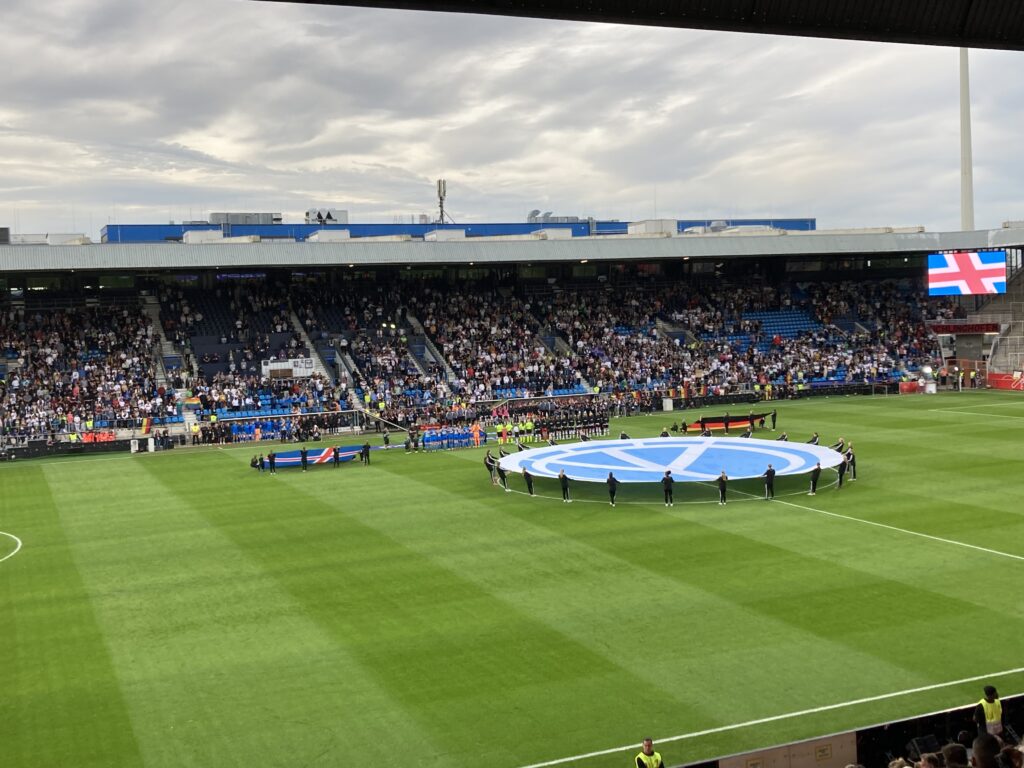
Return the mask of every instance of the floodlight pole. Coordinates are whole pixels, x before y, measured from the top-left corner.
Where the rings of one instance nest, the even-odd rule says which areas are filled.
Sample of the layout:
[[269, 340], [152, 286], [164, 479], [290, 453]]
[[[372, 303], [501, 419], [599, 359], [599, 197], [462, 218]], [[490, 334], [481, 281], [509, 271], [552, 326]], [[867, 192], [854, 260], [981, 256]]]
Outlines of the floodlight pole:
[[968, 48], [960, 48], [960, 111], [961, 155], [961, 231], [973, 231], [975, 227], [973, 185], [973, 170], [970, 101]]

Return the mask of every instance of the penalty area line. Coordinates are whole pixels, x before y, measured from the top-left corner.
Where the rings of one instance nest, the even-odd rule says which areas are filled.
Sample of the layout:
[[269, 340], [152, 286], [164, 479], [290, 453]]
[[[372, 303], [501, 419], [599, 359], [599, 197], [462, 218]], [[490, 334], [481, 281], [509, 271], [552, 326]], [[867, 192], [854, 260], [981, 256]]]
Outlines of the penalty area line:
[[[955, 686], [1024, 672], [1024, 666], [1002, 671], [871, 696], [747, 721], [678, 735], [654, 739], [655, 743], [661, 744], [677, 742], [746, 728], [769, 723], [881, 701]], [[643, 744], [637, 743], [527, 765], [520, 768], [547, 768], [551, 766], [566, 764], [640, 748]]]
[[20, 538], [12, 534], [6, 532], [0, 531], [0, 535], [10, 537], [15, 543], [15, 549], [8, 554], [0, 558], [0, 564], [6, 560], [9, 559], [19, 552], [23, 544]]

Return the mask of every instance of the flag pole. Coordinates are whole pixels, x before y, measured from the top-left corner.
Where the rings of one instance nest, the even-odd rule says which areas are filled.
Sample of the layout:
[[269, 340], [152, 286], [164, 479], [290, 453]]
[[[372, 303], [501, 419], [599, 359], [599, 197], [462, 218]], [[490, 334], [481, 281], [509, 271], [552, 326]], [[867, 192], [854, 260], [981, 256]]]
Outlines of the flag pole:
[[960, 117], [961, 151], [961, 231], [973, 231], [975, 227], [973, 185], [973, 170], [971, 124], [968, 49], [960, 47]]

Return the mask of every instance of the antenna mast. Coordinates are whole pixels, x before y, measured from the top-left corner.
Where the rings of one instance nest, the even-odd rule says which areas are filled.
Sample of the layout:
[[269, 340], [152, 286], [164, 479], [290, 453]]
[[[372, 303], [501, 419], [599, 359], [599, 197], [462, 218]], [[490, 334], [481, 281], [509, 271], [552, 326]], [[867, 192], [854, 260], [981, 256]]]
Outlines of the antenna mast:
[[440, 178], [437, 182], [437, 192], [439, 204], [439, 216], [436, 223], [441, 224], [445, 223], [446, 217], [449, 222], [453, 224], [455, 223], [451, 216], [446, 214], [445, 210], [446, 188], [446, 180]]

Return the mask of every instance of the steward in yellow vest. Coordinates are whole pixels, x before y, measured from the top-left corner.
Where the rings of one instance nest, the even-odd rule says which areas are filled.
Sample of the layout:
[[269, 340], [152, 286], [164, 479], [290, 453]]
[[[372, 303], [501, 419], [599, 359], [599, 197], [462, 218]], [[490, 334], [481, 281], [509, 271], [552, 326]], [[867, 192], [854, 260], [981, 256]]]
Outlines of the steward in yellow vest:
[[654, 751], [652, 739], [646, 737], [642, 743], [642, 751], [636, 755], [635, 762], [636, 768], [663, 768], [664, 765], [660, 753]]
[[985, 697], [979, 703], [975, 711], [975, 720], [978, 725], [979, 734], [989, 733], [997, 736], [1001, 735], [1003, 730], [1002, 717], [1002, 708], [996, 688], [992, 686], [985, 686], [984, 691]]

